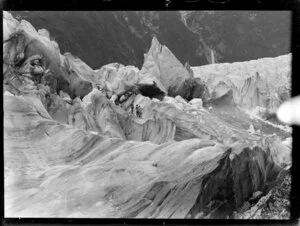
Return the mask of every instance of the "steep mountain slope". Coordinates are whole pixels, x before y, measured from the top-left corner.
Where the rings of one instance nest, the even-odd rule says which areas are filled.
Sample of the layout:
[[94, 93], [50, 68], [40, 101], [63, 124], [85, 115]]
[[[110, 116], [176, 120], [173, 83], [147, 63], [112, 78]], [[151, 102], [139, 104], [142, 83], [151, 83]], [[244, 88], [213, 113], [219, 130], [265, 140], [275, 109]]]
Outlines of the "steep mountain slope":
[[[158, 84], [152, 83], [156, 78], [166, 91], [169, 84], [165, 78], [174, 74], [178, 80], [185, 79], [185, 75], [176, 74], [169, 63], [195, 79], [190, 67], [182, 65], [166, 47], [161, 45], [154, 39], [152, 49], [147, 54], [154, 57], [154, 66], [159, 70], [149, 71], [119, 64], [108, 64], [97, 70], [93, 70], [81, 60], [68, 53], [62, 55], [56, 42], [50, 40], [47, 30], [36, 31], [27, 21], [18, 22], [9, 13], [4, 12], [3, 68], [4, 125], [5, 217], [110, 217], [183, 218], [222, 218], [233, 217], [233, 211], [237, 209], [257, 191], [267, 194], [289, 169], [291, 165], [291, 130], [282, 126], [278, 126], [258, 118], [251, 117], [234, 104], [223, 106], [216, 104], [220, 97], [211, 95], [209, 103], [214, 103], [213, 107], [207, 108], [200, 97], [188, 101], [175, 92], [172, 97], [163, 94]], [[225, 94], [226, 99], [234, 98], [234, 90]], [[165, 49], [160, 53], [169, 53], [155, 55], [157, 49]], [[172, 86], [182, 86], [182, 84], [171, 81]], [[145, 75], [149, 75], [148, 81]]]
[[133, 65], [140, 68], [143, 63], [143, 55], [149, 48], [149, 44], [154, 34], [161, 43], [167, 46], [176, 56], [183, 65], [187, 62], [193, 66], [203, 65], [211, 62], [211, 53], [214, 53], [215, 62], [227, 62], [242, 61], [265, 57], [273, 57], [288, 53], [290, 49], [290, 13], [286, 12], [245, 11], [241, 12], [219, 11], [210, 11], [166, 12], [162, 11], [116, 12], [74, 12], [49, 12], [13, 12], [13, 15], [26, 19], [38, 29], [45, 28], [50, 31], [52, 38], [58, 42], [63, 53], [68, 51], [79, 57], [94, 69], [99, 68], [105, 64], [116, 62], [126, 65]]
[[[167, 44], [183, 63], [188, 61], [194, 65], [199, 65], [199, 62], [205, 63], [205, 59], [200, 57], [193, 51], [186, 51], [197, 49], [197, 35], [193, 34], [181, 21], [180, 16], [178, 12], [146, 12], [142, 11], [138, 12], [117, 12], [104, 11], [92, 12], [78, 12], [74, 11], [70, 12], [40, 12], [36, 11], [34, 12], [13, 12], [14, 15], [18, 15], [32, 23], [37, 29], [46, 28], [51, 34], [51, 35], [60, 45], [62, 52], [70, 52], [84, 60], [89, 65], [95, 69], [99, 68], [105, 64], [116, 62], [126, 65], [133, 65], [141, 68], [143, 61], [143, 55], [148, 49], [153, 35], [156, 35], [161, 42]], [[178, 41], [183, 45], [177, 45]]]
[[291, 25], [291, 13], [287, 11], [182, 11], [181, 16], [183, 21], [189, 29], [199, 37], [199, 46], [197, 50], [197, 54], [206, 57], [207, 61], [211, 63], [222, 62], [228, 62], [243, 61], [266, 57], [273, 57], [289, 53], [290, 51]]

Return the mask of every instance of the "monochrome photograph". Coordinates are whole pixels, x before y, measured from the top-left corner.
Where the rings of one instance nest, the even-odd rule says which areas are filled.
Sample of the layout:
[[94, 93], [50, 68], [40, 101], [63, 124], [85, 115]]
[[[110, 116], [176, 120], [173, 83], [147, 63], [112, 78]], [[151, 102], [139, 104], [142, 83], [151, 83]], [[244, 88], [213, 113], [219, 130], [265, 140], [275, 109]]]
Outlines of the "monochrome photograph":
[[291, 42], [291, 11], [197, 11], [3, 11], [3, 68], [4, 160], [4, 217], [9, 218], [37, 218], [196, 219], [290, 219], [291, 168], [292, 164], [292, 121], [287, 116], [286, 108], [291, 98], [292, 59]]

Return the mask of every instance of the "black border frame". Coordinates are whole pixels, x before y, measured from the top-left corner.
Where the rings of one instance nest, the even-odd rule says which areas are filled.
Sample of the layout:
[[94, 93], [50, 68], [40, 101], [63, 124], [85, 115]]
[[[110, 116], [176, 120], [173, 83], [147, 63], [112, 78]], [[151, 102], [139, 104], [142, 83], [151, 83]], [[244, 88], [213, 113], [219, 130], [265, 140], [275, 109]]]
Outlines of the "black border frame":
[[[292, 68], [292, 96], [300, 95], [300, 88], [297, 81], [300, 73], [300, 69], [299, 65], [300, 59], [300, 0], [146, 0], [59, 0], [50, 0], [46, 1], [38, 0], [20, 0], [16, 1], [10, 0], [0, 0], [0, 5], [4, 11], [20, 10], [67, 11], [83, 11], [96, 10], [100, 11], [107, 10], [159, 10], [157, 11], [166, 10], [287, 10], [292, 11], [291, 36]], [[298, 139], [300, 130], [300, 126], [293, 126], [292, 164], [291, 171], [292, 176], [291, 205], [291, 220], [237, 220], [233, 219], [227, 220], [217, 220], [176, 219], [121, 219], [95, 218], [4, 218], [4, 184], [1, 188], [1, 225], [63, 225], [67, 224], [74, 225], [89, 225], [93, 224], [110, 225], [156, 225], [224, 225], [239, 225], [243, 224], [252, 225], [300, 225], [300, 186], [297, 180], [300, 174], [300, 139]], [[4, 180], [4, 165], [0, 170], [2, 182]], [[2, 150], [1, 155], [1, 160], [4, 164], [4, 155]]]

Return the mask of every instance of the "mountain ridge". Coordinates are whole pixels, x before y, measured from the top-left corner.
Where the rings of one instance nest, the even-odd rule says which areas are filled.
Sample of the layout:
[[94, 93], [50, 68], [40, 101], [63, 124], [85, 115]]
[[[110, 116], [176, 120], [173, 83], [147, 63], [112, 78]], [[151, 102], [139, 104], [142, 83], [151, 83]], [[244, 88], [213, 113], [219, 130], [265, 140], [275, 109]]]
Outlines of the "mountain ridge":
[[[50, 31], [52, 37], [60, 43], [62, 52], [68, 51], [82, 59], [94, 69], [99, 68], [105, 64], [116, 62], [126, 65], [132, 65], [141, 68], [143, 61], [143, 53], [148, 50], [152, 37], [156, 35], [160, 43], [167, 46], [178, 58], [182, 64], [188, 63], [193, 66], [205, 65], [211, 62], [212, 52], [217, 62], [229, 62], [242, 61], [265, 57], [273, 57], [290, 52], [290, 14], [286, 12], [277, 12], [276, 16], [271, 13], [255, 11], [243, 12], [191, 11], [186, 15], [186, 23], [183, 22], [182, 17], [183, 12], [152, 11], [112, 12], [20, 12], [11, 12], [19, 18], [23, 18], [29, 21], [38, 29], [45, 28]], [[236, 32], [233, 36], [229, 31]], [[266, 35], [269, 39], [262, 39]], [[90, 38], [85, 38], [88, 33]]]

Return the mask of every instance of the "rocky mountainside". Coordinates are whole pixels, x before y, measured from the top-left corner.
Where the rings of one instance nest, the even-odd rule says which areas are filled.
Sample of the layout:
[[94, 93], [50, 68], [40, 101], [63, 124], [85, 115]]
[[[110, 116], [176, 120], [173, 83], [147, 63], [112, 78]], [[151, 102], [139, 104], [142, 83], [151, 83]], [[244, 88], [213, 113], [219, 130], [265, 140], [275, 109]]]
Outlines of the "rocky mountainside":
[[198, 35], [199, 43], [197, 51], [198, 55], [204, 55], [209, 63], [224, 62], [230, 62], [243, 61], [266, 57], [273, 57], [286, 54], [290, 51], [291, 23], [291, 14], [287, 11], [183, 11], [181, 14], [182, 19], [188, 28], [194, 33]]
[[257, 11], [187, 11], [180, 12], [172, 11], [136, 11], [115, 12], [110, 11], [94, 12], [66, 12], [37, 11], [27, 12], [25, 11], [11, 12], [18, 18], [23, 18], [30, 22], [37, 29], [45, 28], [51, 32], [51, 38], [59, 42], [62, 53], [70, 52], [80, 58], [94, 69], [109, 63], [116, 62], [126, 65], [133, 65], [140, 68], [143, 63], [143, 55], [149, 48], [149, 44], [155, 34], [160, 42], [168, 47], [183, 64], [187, 62], [193, 66], [198, 66], [213, 62], [228, 62], [243, 61], [266, 57], [275, 57], [290, 52], [290, 13], [282, 11], [275, 12]]
[[[44, 29], [36, 30], [27, 20], [17, 21], [9, 12], [4, 12], [3, 61], [4, 135], [5, 217], [49, 217], [110, 218], [114, 217], [137, 218], [244, 218], [236, 213], [246, 202], [258, 194], [263, 198], [281, 182], [291, 166], [291, 128], [273, 123], [247, 111], [256, 107], [269, 107], [260, 97], [245, 95], [242, 101], [236, 98], [236, 93], [242, 91], [248, 93], [266, 91], [266, 85], [279, 97], [289, 83], [289, 55], [277, 58], [255, 61], [255, 66], [248, 62], [238, 64], [249, 69], [247, 75], [238, 77], [233, 72], [238, 66], [211, 65], [203, 68], [192, 68], [187, 64], [183, 66], [168, 47], [159, 43], [158, 39], [154, 37], [140, 69], [134, 66], [125, 66], [119, 63], [111, 63], [94, 70], [80, 59], [69, 53], [62, 54], [57, 43], [51, 39], [48, 31]], [[255, 81], [260, 80], [265, 86], [248, 78], [265, 64], [273, 67], [278, 60], [286, 71], [274, 70], [267, 77], [260, 71]], [[211, 83], [207, 74], [219, 71], [219, 67], [224, 69], [224, 85], [220, 87], [220, 77]], [[280, 84], [273, 86], [271, 76], [283, 77]], [[289, 218], [288, 212], [280, 218]]]

